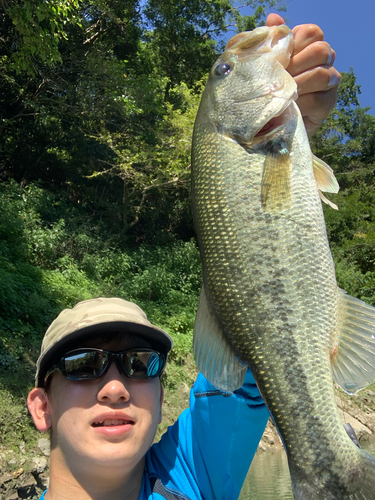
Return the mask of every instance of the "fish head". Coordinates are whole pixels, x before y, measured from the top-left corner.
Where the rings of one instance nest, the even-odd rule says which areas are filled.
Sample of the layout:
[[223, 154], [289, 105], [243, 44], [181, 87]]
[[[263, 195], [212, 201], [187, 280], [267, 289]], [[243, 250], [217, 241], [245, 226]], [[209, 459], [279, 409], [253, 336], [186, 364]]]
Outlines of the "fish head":
[[245, 142], [249, 142], [273, 118], [281, 115], [291, 102], [297, 98], [297, 87], [295, 81], [285, 69], [288, 66], [294, 45], [294, 37], [292, 32], [286, 25], [274, 27], [261, 27], [249, 32], [244, 32], [236, 35], [229, 40], [223, 53], [212, 67], [203, 97], [202, 97], [199, 121], [209, 121], [214, 124], [218, 132], [234, 138], [241, 138]]

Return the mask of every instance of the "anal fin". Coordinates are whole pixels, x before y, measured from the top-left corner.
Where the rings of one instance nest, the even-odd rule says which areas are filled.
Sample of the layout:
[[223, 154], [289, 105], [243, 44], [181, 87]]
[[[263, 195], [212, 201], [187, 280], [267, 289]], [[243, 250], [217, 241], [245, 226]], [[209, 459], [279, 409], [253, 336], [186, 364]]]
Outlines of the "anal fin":
[[343, 290], [338, 289], [340, 305], [339, 310], [339, 314], [338, 335], [335, 344], [331, 350], [331, 360], [334, 380], [346, 392], [350, 394], [354, 394], [367, 386], [375, 380], [375, 308], [358, 299], [347, 294]]
[[244, 377], [248, 366], [238, 358], [224, 335], [222, 326], [211, 310], [206, 295], [204, 287], [202, 287], [199, 303], [194, 326], [194, 338], [193, 345], [196, 363], [199, 369], [212, 385], [224, 391], [233, 391], [239, 388], [243, 385]]

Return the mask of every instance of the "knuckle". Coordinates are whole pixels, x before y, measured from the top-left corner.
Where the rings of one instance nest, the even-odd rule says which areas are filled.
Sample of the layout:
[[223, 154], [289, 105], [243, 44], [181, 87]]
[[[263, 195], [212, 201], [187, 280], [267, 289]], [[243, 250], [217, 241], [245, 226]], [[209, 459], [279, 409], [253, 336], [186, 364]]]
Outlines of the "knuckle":
[[330, 46], [327, 42], [323, 42], [319, 43], [319, 49], [320, 55], [322, 59], [323, 60], [330, 64], [332, 62], [333, 56], [333, 52]]
[[315, 77], [320, 84], [323, 90], [329, 87], [336, 79], [336, 75], [332, 72], [330, 67], [324, 66], [320, 66], [316, 68], [315, 73]]
[[341, 81], [341, 75], [335, 68], [331, 67], [330, 69], [329, 67], [329, 76], [330, 78], [327, 87], [329, 89], [337, 89], [337, 88]]
[[324, 39], [324, 34], [321, 28], [318, 26], [314, 24], [309, 24], [304, 27], [305, 33], [305, 37], [311, 40], [312, 41], [323, 41]]
[[319, 41], [312, 43], [309, 47], [310, 53], [313, 53], [315, 60], [320, 62], [318, 64], [325, 65], [332, 65], [334, 61], [335, 57], [335, 53], [327, 42], [323, 41]]

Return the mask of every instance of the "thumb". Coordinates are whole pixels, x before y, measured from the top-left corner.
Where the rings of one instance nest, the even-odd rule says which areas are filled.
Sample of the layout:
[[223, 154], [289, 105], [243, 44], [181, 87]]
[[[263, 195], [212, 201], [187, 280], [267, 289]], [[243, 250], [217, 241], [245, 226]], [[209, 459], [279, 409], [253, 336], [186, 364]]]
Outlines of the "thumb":
[[266, 22], [266, 26], [270, 27], [275, 26], [277, 26], [285, 24], [285, 22], [283, 18], [279, 15], [274, 13], [272, 13], [268, 15]]

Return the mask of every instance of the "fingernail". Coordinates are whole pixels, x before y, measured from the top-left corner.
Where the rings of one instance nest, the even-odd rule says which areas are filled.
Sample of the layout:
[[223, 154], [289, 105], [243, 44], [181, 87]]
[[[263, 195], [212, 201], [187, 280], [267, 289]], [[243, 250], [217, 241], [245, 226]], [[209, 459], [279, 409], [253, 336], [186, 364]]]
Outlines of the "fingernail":
[[331, 88], [339, 84], [341, 80], [341, 75], [339, 74], [333, 73], [335, 74], [331, 75], [327, 88]]

